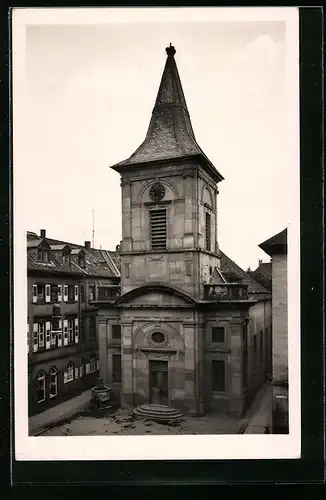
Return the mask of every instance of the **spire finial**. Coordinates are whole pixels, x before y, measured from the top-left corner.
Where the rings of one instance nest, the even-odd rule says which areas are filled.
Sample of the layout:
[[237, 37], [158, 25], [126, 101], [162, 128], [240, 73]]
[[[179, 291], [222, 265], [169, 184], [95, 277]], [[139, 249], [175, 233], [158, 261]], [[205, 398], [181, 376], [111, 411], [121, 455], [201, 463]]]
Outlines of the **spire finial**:
[[166, 52], [168, 56], [172, 56], [173, 57], [175, 55], [176, 51], [174, 47], [175, 46], [172, 46], [171, 42], [169, 46], [169, 47], [166, 48]]

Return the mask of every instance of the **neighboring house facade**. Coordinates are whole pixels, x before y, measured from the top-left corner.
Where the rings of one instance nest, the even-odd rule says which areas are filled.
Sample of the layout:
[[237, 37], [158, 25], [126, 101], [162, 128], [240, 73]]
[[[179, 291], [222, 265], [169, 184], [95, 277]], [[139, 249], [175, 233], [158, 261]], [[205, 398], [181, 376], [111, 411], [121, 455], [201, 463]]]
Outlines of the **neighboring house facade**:
[[287, 229], [285, 229], [259, 245], [271, 258], [272, 266], [272, 320], [273, 354], [273, 393], [272, 424], [274, 433], [288, 433], [288, 345], [288, 313], [287, 290]]
[[151, 120], [145, 141], [130, 158], [111, 167], [121, 175], [122, 197], [122, 238], [120, 251], [121, 295], [94, 299], [93, 305], [98, 308], [98, 329], [101, 378], [112, 387], [113, 393], [125, 408], [151, 403], [173, 406], [187, 413], [199, 415], [209, 412], [216, 412], [239, 416], [243, 415], [251, 399], [267, 378], [270, 370], [270, 294], [220, 251], [217, 238], [217, 185], [223, 178], [199, 147], [195, 139], [174, 56], [176, 50], [171, 46], [166, 49], [167, 59]]
[[[36, 233], [27, 232], [28, 305], [27, 331], [28, 339], [28, 376], [29, 416], [41, 412], [95, 385], [98, 375], [99, 368], [98, 347], [96, 327], [96, 309], [90, 305], [90, 302], [102, 287], [114, 284], [119, 275], [110, 256], [110, 252], [91, 249], [89, 242], [85, 242], [85, 247], [47, 238], [44, 229], [39, 237]], [[90, 294], [94, 288], [94, 296]]]

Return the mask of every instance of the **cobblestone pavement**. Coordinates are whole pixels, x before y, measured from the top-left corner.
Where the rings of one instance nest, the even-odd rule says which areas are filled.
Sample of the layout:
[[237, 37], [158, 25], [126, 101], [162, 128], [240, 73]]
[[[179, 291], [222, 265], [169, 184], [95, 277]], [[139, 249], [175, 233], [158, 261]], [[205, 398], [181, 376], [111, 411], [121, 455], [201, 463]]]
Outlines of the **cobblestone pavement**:
[[184, 418], [179, 425], [169, 425], [159, 424], [152, 421], [135, 419], [130, 412], [119, 410], [114, 414], [101, 418], [83, 417], [79, 417], [69, 423], [51, 429], [42, 434], [44, 436], [74, 436], [97, 435], [137, 435], [150, 434], [154, 435], [171, 434], [234, 434], [238, 432], [241, 421], [231, 417], [214, 415], [196, 418]]

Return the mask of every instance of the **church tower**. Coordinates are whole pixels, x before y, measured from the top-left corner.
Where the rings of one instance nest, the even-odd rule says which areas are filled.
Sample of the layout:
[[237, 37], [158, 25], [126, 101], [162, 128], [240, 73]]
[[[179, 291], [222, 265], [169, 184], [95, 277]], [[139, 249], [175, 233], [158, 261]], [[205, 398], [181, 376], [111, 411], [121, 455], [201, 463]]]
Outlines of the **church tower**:
[[215, 269], [219, 267], [219, 249], [217, 239], [217, 185], [223, 178], [198, 145], [193, 130], [175, 59], [176, 49], [171, 45], [166, 49], [167, 57], [165, 66], [145, 140], [129, 158], [111, 167], [121, 175], [122, 199], [121, 285], [122, 295], [146, 283], [158, 283], [172, 286], [185, 292], [197, 300], [203, 298], [204, 290], [204, 283], [208, 283]]
[[246, 320], [250, 306], [246, 292], [247, 286], [240, 283], [228, 283], [220, 269], [220, 253], [217, 238], [217, 185], [223, 178], [198, 145], [196, 141], [175, 60], [175, 47], [166, 47], [167, 59], [146, 136], [143, 142], [130, 157], [111, 167], [121, 175], [122, 201], [121, 292], [118, 297], [98, 304], [98, 330], [101, 376], [125, 408], [135, 408], [145, 405], [176, 408], [182, 412], [199, 415], [206, 411], [214, 411], [236, 415], [242, 415], [246, 390], [245, 376], [247, 365], [242, 353], [246, 337]]

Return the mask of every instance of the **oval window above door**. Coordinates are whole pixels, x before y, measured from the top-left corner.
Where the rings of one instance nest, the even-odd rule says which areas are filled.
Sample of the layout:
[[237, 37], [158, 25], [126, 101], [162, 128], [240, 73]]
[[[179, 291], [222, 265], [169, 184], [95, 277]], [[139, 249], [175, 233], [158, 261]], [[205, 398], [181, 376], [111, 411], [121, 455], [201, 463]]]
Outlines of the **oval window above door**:
[[165, 342], [166, 338], [166, 337], [162, 332], [156, 331], [151, 335], [151, 339], [154, 343], [159, 344], [163, 344]]

